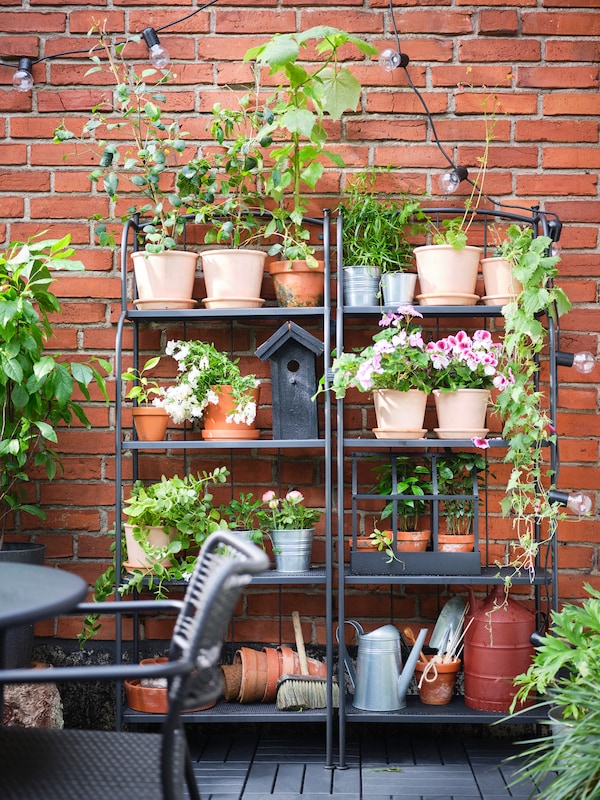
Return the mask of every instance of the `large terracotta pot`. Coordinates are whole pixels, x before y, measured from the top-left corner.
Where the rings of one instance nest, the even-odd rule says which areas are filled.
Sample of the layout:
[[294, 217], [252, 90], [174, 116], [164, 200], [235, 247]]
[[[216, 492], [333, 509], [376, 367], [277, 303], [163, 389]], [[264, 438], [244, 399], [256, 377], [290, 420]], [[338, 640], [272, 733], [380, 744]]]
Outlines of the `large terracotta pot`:
[[141, 309], [175, 308], [190, 308], [196, 305], [196, 301], [192, 300], [196, 267], [199, 254], [189, 251], [168, 250], [157, 254], [149, 254], [144, 251], [139, 251], [131, 254], [133, 262], [137, 288], [137, 298], [134, 302]]
[[261, 306], [265, 302], [260, 298], [266, 256], [266, 252], [250, 249], [220, 249], [201, 252], [201, 258], [207, 296], [202, 301], [207, 308], [233, 308], [242, 307], [251, 308]]
[[[167, 679], [129, 679], [124, 681], [125, 688], [128, 705], [133, 709], [141, 712], [167, 714], [168, 708]], [[141, 659], [140, 664], [166, 663], [169, 658], [163, 657]], [[197, 712], [216, 706], [216, 700], [205, 705], [185, 710]]]
[[[250, 424], [232, 421], [230, 412], [236, 407], [231, 392], [231, 386], [214, 387], [219, 396], [219, 401], [216, 405], [209, 403], [204, 412], [204, 428], [202, 432], [202, 438], [206, 440], [222, 439], [226, 440], [257, 439], [261, 433], [256, 424], [256, 420]], [[256, 387], [253, 392], [253, 401], [258, 405], [260, 387]]]
[[373, 429], [378, 438], [385, 438], [387, 433], [398, 434], [397, 438], [411, 438], [423, 436], [426, 431], [423, 427], [427, 398], [427, 394], [421, 390], [411, 389], [405, 392], [389, 389], [377, 389], [372, 392], [377, 422], [377, 428]]
[[454, 391], [433, 390], [438, 422], [438, 427], [435, 431], [439, 439], [459, 439], [485, 436], [488, 430], [485, 426], [486, 414], [490, 395], [490, 391], [486, 389], [458, 389]]
[[132, 412], [137, 436], [140, 441], [161, 441], [165, 439], [168, 424], [169, 416], [163, 408], [152, 406], [139, 406], [133, 408]]
[[277, 302], [280, 307], [319, 307], [324, 305], [324, 261], [319, 261], [317, 267], [309, 268], [305, 261], [297, 260], [293, 261], [276, 261], [271, 263], [269, 271], [273, 278]]
[[439, 552], [473, 552], [474, 546], [474, 533], [459, 534], [439, 533], [438, 535], [438, 548]]
[[469, 246], [457, 251], [449, 245], [426, 245], [414, 249], [421, 293], [418, 298], [422, 304], [446, 305], [455, 304], [475, 304], [479, 298], [475, 293], [479, 263], [482, 252], [482, 248]]

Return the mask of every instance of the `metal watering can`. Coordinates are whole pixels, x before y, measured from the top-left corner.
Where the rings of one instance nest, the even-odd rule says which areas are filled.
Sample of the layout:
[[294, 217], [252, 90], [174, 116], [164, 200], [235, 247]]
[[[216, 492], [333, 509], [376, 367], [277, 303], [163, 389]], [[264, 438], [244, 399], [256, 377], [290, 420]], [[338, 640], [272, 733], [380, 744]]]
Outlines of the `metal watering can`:
[[[390, 623], [366, 634], [359, 622], [347, 620], [355, 629], [358, 635], [358, 657], [355, 671], [346, 652], [345, 645], [340, 642], [345, 665], [354, 689], [353, 706], [359, 709], [371, 711], [392, 711], [406, 707], [406, 692], [427, 633], [427, 628], [422, 628], [403, 668], [402, 667], [400, 632]], [[339, 630], [335, 632], [339, 642]]]

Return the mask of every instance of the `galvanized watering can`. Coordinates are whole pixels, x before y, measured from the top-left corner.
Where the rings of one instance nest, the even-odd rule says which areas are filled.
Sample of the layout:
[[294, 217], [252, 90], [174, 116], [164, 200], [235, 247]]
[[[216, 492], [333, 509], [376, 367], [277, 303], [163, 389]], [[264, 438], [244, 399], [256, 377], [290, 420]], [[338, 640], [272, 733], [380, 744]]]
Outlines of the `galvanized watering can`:
[[390, 623], [366, 634], [359, 622], [347, 620], [355, 629], [358, 635], [358, 653], [355, 671], [346, 653], [345, 646], [341, 644], [345, 665], [354, 688], [353, 706], [362, 710], [375, 711], [392, 711], [406, 707], [406, 692], [427, 633], [427, 628], [422, 628], [403, 668], [402, 667], [400, 632]]

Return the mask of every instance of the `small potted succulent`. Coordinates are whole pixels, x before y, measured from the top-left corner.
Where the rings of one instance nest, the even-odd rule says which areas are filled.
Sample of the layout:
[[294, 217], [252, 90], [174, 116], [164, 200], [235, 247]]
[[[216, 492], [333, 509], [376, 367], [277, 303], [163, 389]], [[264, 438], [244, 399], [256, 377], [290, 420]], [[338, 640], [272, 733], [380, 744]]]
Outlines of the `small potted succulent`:
[[165, 438], [168, 422], [168, 414], [161, 405], [161, 399], [164, 395], [166, 389], [146, 374], [150, 372], [160, 363], [160, 357], [154, 357], [146, 361], [141, 370], [133, 368], [122, 373], [121, 379], [125, 381], [133, 381], [134, 385], [125, 394], [126, 398], [134, 401], [135, 405], [132, 411], [137, 436], [140, 441], [160, 441]]
[[314, 527], [320, 518], [321, 512], [303, 505], [304, 497], [299, 490], [290, 490], [282, 497], [278, 497], [275, 491], [269, 490], [262, 495], [262, 507], [257, 514], [262, 530], [267, 531], [272, 543], [277, 571], [294, 572], [309, 570], [310, 565]]
[[166, 354], [173, 357], [177, 363], [178, 372], [175, 383], [167, 388], [159, 402], [175, 423], [204, 421], [203, 438], [207, 439], [258, 438], [260, 432], [255, 424], [259, 393], [259, 383], [254, 374], [242, 375], [237, 359], [232, 359], [226, 354], [216, 349], [213, 344], [194, 340], [171, 340], [166, 347]]
[[[340, 155], [326, 148], [327, 134], [323, 124], [326, 116], [338, 121], [346, 110], [356, 110], [360, 97], [361, 86], [349, 68], [340, 64], [338, 52], [344, 45], [353, 44], [363, 55], [376, 55], [376, 48], [353, 35], [328, 26], [318, 26], [302, 32], [276, 35], [269, 41], [247, 51], [243, 60], [253, 62], [259, 76], [261, 68], [267, 67], [269, 76], [279, 76], [280, 83], [266, 102], [263, 112], [264, 124], [258, 134], [259, 140], [274, 142], [268, 158], [268, 170], [263, 173], [265, 195], [274, 202], [272, 223], [266, 229], [265, 236], [274, 236], [277, 240], [268, 253], [280, 255], [281, 261], [272, 263], [270, 270], [274, 278], [277, 299], [280, 305], [323, 305], [323, 265], [315, 256], [315, 248], [310, 242], [310, 233], [304, 223], [309, 205], [304, 193], [307, 188], [313, 192], [324, 172], [324, 158], [339, 168], [345, 165]], [[323, 60], [310, 70], [301, 61], [302, 54], [309, 45], [314, 46]], [[299, 292], [299, 276], [307, 269], [312, 286], [304, 298]]]

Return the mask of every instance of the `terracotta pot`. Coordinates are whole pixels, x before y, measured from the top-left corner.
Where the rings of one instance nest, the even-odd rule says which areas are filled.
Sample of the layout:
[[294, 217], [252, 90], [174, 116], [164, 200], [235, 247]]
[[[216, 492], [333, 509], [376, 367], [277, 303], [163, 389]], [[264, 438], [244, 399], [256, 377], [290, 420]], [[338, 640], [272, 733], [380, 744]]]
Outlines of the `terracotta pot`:
[[222, 670], [224, 689], [224, 698], [226, 702], [233, 702], [237, 700], [240, 691], [241, 685], [242, 669], [241, 664], [234, 664], [232, 665], [222, 665], [221, 670]]
[[433, 390], [438, 423], [438, 427], [435, 431], [439, 439], [453, 439], [479, 437], [484, 437], [488, 430], [485, 426], [486, 414], [490, 395], [490, 391], [486, 389], [458, 389], [454, 391]]
[[269, 271], [273, 278], [277, 302], [280, 307], [321, 307], [324, 303], [324, 262], [319, 260], [317, 268], [309, 268], [305, 261], [276, 261], [271, 263]]
[[438, 548], [439, 552], [473, 552], [474, 546], [474, 533], [458, 534], [438, 533]]
[[266, 253], [262, 251], [247, 249], [227, 249], [211, 250], [200, 252], [207, 296], [202, 301], [207, 308], [228, 308], [245, 307], [249, 308], [261, 306], [265, 301], [260, 299]]
[[482, 258], [481, 263], [485, 292], [484, 300], [495, 300], [497, 305], [504, 305], [519, 294], [523, 288], [523, 284], [513, 276], [512, 269], [512, 262], [500, 257]]
[[[128, 705], [135, 710], [148, 713], [159, 713], [164, 714], [168, 712], [167, 678], [153, 678], [151, 679], [130, 679], [124, 681], [125, 688]], [[140, 664], [147, 664], [166, 663], [169, 659], [165, 657], [141, 659]], [[216, 700], [208, 704], [187, 710], [195, 712], [205, 710], [215, 706]]]
[[162, 408], [151, 406], [141, 406], [132, 408], [132, 412], [137, 436], [139, 441], [161, 441], [165, 439], [169, 418], [167, 412]]
[[[301, 674], [299, 656], [291, 647], [285, 646], [279, 646], [277, 650], [280, 662], [280, 675], [293, 674]], [[309, 675], [321, 677], [325, 677], [327, 672], [326, 664], [325, 663], [311, 657], [307, 657]]]
[[[233, 421], [229, 412], [233, 411], [235, 404], [231, 392], [231, 386], [224, 385], [220, 387], [214, 387], [219, 396], [219, 401], [216, 405], [209, 403], [204, 412], [204, 426], [201, 437], [206, 440], [221, 439], [225, 440], [258, 439], [261, 430], [256, 427], [256, 420], [251, 424]], [[258, 407], [260, 387], [256, 387], [253, 391], [253, 400]]]
[[[421, 294], [438, 296], [443, 295], [475, 295], [475, 291], [480, 258], [483, 251], [478, 247], [467, 246], [461, 250], [457, 251], [451, 245], [426, 245], [414, 249]], [[437, 303], [444, 305], [441, 297]]]
[[262, 651], [265, 653], [267, 661], [267, 680], [264, 693], [262, 699], [263, 702], [275, 702], [277, 691], [277, 681], [280, 676], [280, 655], [277, 648], [263, 647]]
[[430, 540], [431, 534], [431, 530], [419, 530], [417, 531], [397, 531], [397, 549], [402, 552], [422, 552], [426, 551]]
[[399, 435], [398, 438], [402, 438], [402, 434], [417, 434], [422, 436], [425, 431], [423, 425], [427, 400], [427, 394], [421, 390], [411, 389], [405, 392], [389, 389], [377, 389], [372, 392], [377, 422], [375, 433], [388, 431]]
[[255, 650], [251, 648], [243, 647], [234, 654], [233, 664], [240, 664], [242, 671], [241, 683], [238, 697], [239, 703], [247, 703], [260, 702], [264, 696], [267, 685], [268, 666], [267, 661], [267, 657], [264, 652]]
[[[127, 571], [139, 569], [144, 570], [152, 570], [155, 563], [142, 548], [141, 544], [133, 537], [133, 524], [127, 523], [124, 525], [127, 553], [127, 560], [123, 565]], [[175, 533], [175, 529], [171, 529], [166, 532], [162, 526], [154, 526], [146, 527], [140, 526], [144, 530], [145, 538], [152, 547], [160, 548], [166, 546], [171, 538]], [[163, 566], [167, 566], [171, 563], [168, 557], [160, 562]]]
[[[141, 251], [131, 254], [133, 262], [137, 288], [137, 299], [143, 303], [153, 302], [152, 308], [187, 308], [196, 304], [191, 301], [194, 285], [196, 266], [199, 254], [188, 251], [169, 250], [156, 254], [151, 254]], [[178, 300], [182, 300], [182, 305], [177, 305]]]
[[[448, 663], [436, 663], [429, 668], [430, 659], [427, 664], [420, 660], [416, 662], [415, 671], [421, 703], [432, 705], [445, 705], [451, 701], [454, 689], [457, 674], [461, 666], [461, 659], [456, 659]], [[426, 666], [427, 670], [424, 676]]]

